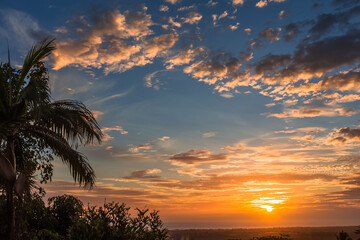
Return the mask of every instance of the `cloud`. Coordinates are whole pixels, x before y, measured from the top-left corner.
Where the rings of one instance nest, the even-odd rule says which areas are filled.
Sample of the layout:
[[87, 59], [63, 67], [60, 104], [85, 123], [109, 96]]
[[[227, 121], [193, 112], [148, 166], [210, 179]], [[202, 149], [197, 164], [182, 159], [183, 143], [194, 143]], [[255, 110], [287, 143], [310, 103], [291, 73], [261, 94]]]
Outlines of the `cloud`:
[[219, 15], [218, 20], [219, 20], [228, 16], [228, 12], [226, 11], [223, 12], [223, 13]]
[[232, 4], [235, 5], [243, 5], [245, 0], [232, 0]]
[[210, 0], [207, 2], [207, 6], [208, 6], [212, 7], [217, 5], [219, 3], [217, 2], [212, 1], [214, 0]]
[[100, 182], [97, 183], [91, 191], [85, 190], [80, 188], [71, 181], [53, 181], [43, 186], [46, 191], [46, 197], [58, 196], [59, 193], [72, 195], [81, 199], [84, 203], [88, 203], [100, 205], [104, 203], [104, 196], [106, 196], [106, 200], [110, 201], [121, 202], [125, 202], [128, 204], [140, 205], [147, 204], [151, 203], [152, 200], [157, 199], [168, 199], [169, 195], [158, 192], [152, 191], [145, 189], [140, 189], [120, 187], [115, 187], [111, 184], [107, 184]]
[[125, 135], [129, 133], [122, 128], [124, 127], [118, 126], [115, 127], [105, 127], [100, 130], [102, 131], [104, 136], [103, 137], [102, 141], [105, 142], [110, 140], [114, 138], [115, 137], [113, 137], [106, 133], [112, 131], [117, 131], [121, 133], [119, 134]]
[[174, 4], [178, 3], [182, 0], [166, 0], [164, 1], [172, 4]]
[[287, 0], [260, 0], [256, 5], [256, 7], [261, 8], [262, 8], [268, 5], [269, 2], [276, 2], [278, 3], [286, 1]]
[[355, 91], [360, 91], [360, 72], [357, 70], [349, 70], [351, 71], [337, 73], [332, 76], [327, 76], [318, 84], [320, 85], [322, 89], [331, 89], [343, 91], [350, 91], [348, 90]]
[[161, 173], [161, 171], [162, 170], [154, 168], [156, 169], [149, 169], [134, 171], [128, 176], [122, 177], [125, 179], [157, 179], [161, 178], [160, 176], [156, 175], [151, 175], [154, 174]]
[[291, 56], [286, 54], [287, 55], [275, 55], [269, 54], [264, 57], [259, 61], [252, 66], [254, 66], [255, 74], [263, 76], [261, 75], [263, 75], [268, 72], [272, 72], [285, 65], [291, 61]]
[[[295, 38], [300, 32], [300, 28], [305, 24], [302, 22], [298, 22], [300, 23], [291, 23], [284, 26], [282, 33], [282, 39], [288, 42]], [[280, 17], [280, 14], [279, 15]]]
[[219, 81], [225, 78], [229, 78], [231, 77], [235, 78], [240, 76], [238, 72], [239, 69], [243, 60], [244, 59], [234, 57], [230, 54], [225, 53], [221, 53], [210, 57], [206, 60], [200, 60], [185, 68], [184, 72], [191, 75], [194, 78], [196, 78], [210, 85], [214, 84]]
[[218, 133], [216, 132], [205, 132], [207, 133], [203, 133], [202, 136], [204, 138], [209, 138], [213, 137]]
[[227, 154], [222, 153], [218, 154], [212, 154], [207, 150], [189, 150], [188, 152], [180, 153], [176, 154], [169, 158], [168, 162], [169, 161], [175, 164], [179, 164], [184, 165], [182, 164], [189, 165], [194, 165], [203, 163], [220, 161], [224, 161], [228, 160], [228, 158]]
[[260, 0], [256, 5], [256, 7], [261, 8], [267, 6], [268, 3], [267, 0]]
[[224, 98], [229, 98], [227, 99], [232, 98], [235, 96], [231, 93], [221, 93], [220, 96]]
[[320, 117], [318, 116], [324, 117], [345, 116], [351, 116], [357, 113], [358, 112], [356, 109], [352, 108], [337, 108], [326, 106], [300, 106], [296, 108], [286, 108], [283, 112], [279, 113], [267, 113], [268, 117], [285, 118], [295, 118], [316, 117]]
[[243, 151], [245, 149], [242, 145], [238, 144], [239, 145], [231, 146], [226, 146], [221, 148], [221, 149], [226, 150], [232, 152], [236, 152]]
[[181, 18], [184, 23], [193, 24], [197, 24], [202, 19], [202, 15], [198, 13], [194, 12], [189, 12], [186, 16]]
[[194, 61], [197, 56], [202, 52], [204, 52], [204, 49], [202, 48], [194, 48], [192, 45], [185, 49], [179, 51], [179, 53], [175, 55], [170, 57], [165, 61], [166, 67], [168, 69], [173, 69], [175, 65], [176, 66], [188, 64], [193, 61]]
[[147, 58], [151, 59], [159, 55], [159, 54], [163, 54], [167, 52], [176, 42], [178, 40], [178, 36], [176, 34], [170, 33], [171, 34], [166, 34], [155, 37], [151, 39], [145, 44], [144, 49], [143, 51]]
[[0, 9], [0, 37], [7, 39], [11, 39], [10, 47], [15, 47], [20, 50], [25, 51], [20, 54], [22, 54], [29, 49], [34, 41], [43, 40], [43, 38], [50, 35], [50, 34], [41, 29], [38, 22], [31, 17], [31, 16], [24, 12], [13, 9], [5, 8]]
[[297, 136], [291, 137], [291, 139], [299, 141], [312, 142], [316, 141], [315, 140], [314, 136], [312, 135], [307, 135], [303, 136]]
[[273, 30], [275, 29], [269, 27], [269, 28], [264, 29], [259, 35], [260, 37], [265, 39], [271, 42], [274, 42], [280, 39], [279, 36], [279, 32], [281, 31], [277, 30]]
[[359, 142], [360, 142], [360, 129], [355, 128], [353, 129], [352, 129], [348, 127], [344, 127], [346, 128], [341, 128], [335, 132], [334, 132], [330, 134], [331, 138], [327, 141], [330, 143], [340, 143], [342, 144], [348, 141]]
[[310, 134], [322, 131], [325, 131], [326, 129], [327, 128], [319, 127], [301, 127], [303, 128], [299, 128], [291, 130], [275, 131], [275, 133], [292, 133], [303, 132], [310, 133]]
[[94, 117], [94, 118], [98, 120], [98, 118], [104, 114], [103, 112], [95, 110], [94, 110], [92, 111], [91, 111]]
[[251, 182], [264, 183], [268, 182], [271, 183], [296, 183], [317, 180], [321, 180], [327, 182], [337, 179], [337, 177], [332, 175], [324, 174], [306, 174], [290, 172], [285, 172], [281, 173], [262, 173], [240, 174], [222, 174], [224, 175], [215, 174], [209, 177], [190, 181], [181, 181], [170, 183], [163, 183], [157, 184], [157, 186], [169, 188], [183, 189], [206, 190], [214, 190], [235, 189], [241, 186], [245, 183]]
[[162, 136], [164, 137], [158, 138], [158, 140], [163, 141], [170, 139], [170, 137], [166, 136]]
[[179, 28], [182, 26], [181, 23], [175, 21], [173, 17], [169, 17], [169, 23], [173, 26]]
[[156, 76], [158, 73], [166, 71], [167, 70], [160, 70], [156, 71], [152, 73], [147, 74], [144, 79], [145, 79], [145, 86], [147, 87], [151, 87], [155, 89], [155, 90], [159, 90], [160, 89], [160, 85], [163, 84], [159, 81], [160, 80], [156, 78]]
[[124, 97], [128, 95], [132, 90], [133, 89], [130, 89], [126, 91], [121, 93], [111, 95], [106, 97], [98, 98], [88, 101], [88, 104], [91, 105], [101, 104], [102, 103], [108, 101], [112, 99]]
[[165, 5], [160, 5], [159, 10], [159, 11], [163, 12], [167, 12], [169, 9], [169, 7]]
[[287, 14], [288, 13], [284, 10], [281, 10], [278, 15], [279, 20], [280, 19], [283, 19]]
[[181, 7], [176, 10], [178, 11], [185, 11], [196, 10], [197, 8], [195, 4], [194, 5], [186, 6]]
[[70, 20], [67, 29], [68, 34], [65, 36], [59, 35], [57, 49], [53, 52], [54, 68], [56, 70], [71, 65], [79, 66], [83, 67], [104, 68], [105, 73], [114, 72], [122, 72], [137, 66], [142, 66], [151, 63], [155, 57], [160, 57], [167, 53], [168, 48], [171, 48], [178, 39], [177, 35], [173, 33], [161, 35], [151, 38], [148, 37], [154, 32], [149, 28], [154, 25], [149, 14], [142, 12], [123, 11], [115, 10], [96, 11], [90, 20], [84, 17], [77, 18]]
[[229, 25], [229, 29], [233, 31], [237, 30], [239, 26], [239, 22], [238, 22], [234, 25]]
[[[310, 94], [310, 92], [318, 92], [328, 90], [345, 91], [360, 92], [360, 72], [356, 69], [351, 70], [345, 71], [337, 73], [331, 76], [327, 75], [320, 81], [316, 83], [310, 83], [303, 85], [291, 85], [286, 88], [286, 92], [290, 94], [294, 93], [299, 95], [306, 96]], [[325, 94], [319, 95], [315, 98], [306, 100], [310, 103], [310, 102], [315, 100], [330, 99], [327, 104], [333, 104], [340, 103], [351, 102], [359, 100], [359, 96], [352, 94], [348, 94], [344, 96], [338, 93], [323, 93]]]
[[127, 150], [132, 153], [137, 153], [142, 150], [149, 150], [153, 151], [154, 149], [152, 148], [157, 147], [161, 147], [164, 142], [169, 140], [171, 138], [167, 136], [164, 136], [155, 140], [152, 140], [144, 144], [137, 145], [131, 144], [129, 144], [130, 148]]
[[250, 35], [252, 30], [250, 29], [252, 28], [245, 28], [244, 31], [246, 33], [249, 35]]
[[318, 16], [316, 21], [315, 23], [309, 31], [313, 38], [318, 38], [329, 32], [335, 28], [337, 26], [342, 28], [340, 30], [345, 31], [343, 30], [348, 29], [350, 19], [359, 15], [360, 13], [360, 6], [355, 6], [357, 7], [354, 7], [349, 10], [341, 12], [333, 13], [322, 14]]
[[281, 83], [286, 84], [292, 81], [295, 82], [301, 80], [308, 80], [314, 78], [319, 78], [339, 67], [346, 66], [353, 64], [360, 59], [360, 56], [356, 53], [360, 48], [360, 42], [356, 40], [360, 37], [360, 31], [355, 30], [341, 36], [333, 36], [325, 38], [319, 41], [308, 43], [304, 42], [300, 44], [290, 61], [284, 61], [282, 67], [280, 63], [277, 67], [281, 68], [277, 71], [270, 71], [262, 77], [262, 81], [268, 83]]

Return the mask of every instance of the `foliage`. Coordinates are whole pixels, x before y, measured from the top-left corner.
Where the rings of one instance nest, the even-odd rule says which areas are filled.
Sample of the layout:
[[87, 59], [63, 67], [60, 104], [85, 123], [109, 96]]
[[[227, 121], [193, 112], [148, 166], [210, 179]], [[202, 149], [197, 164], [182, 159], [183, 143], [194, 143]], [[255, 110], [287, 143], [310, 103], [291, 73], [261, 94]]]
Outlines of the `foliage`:
[[[16, 221], [21, 221], [21, 215], [17, 215], [16, 207], [22, 209], [22, 202], [26, 195], [30, 195], [35, 182], [34, 175], [37, 170], [40, 174], [40, 182], [44, 183], [51, 181], [53, 169], [52, 160], [57, 157], [67, 164], [75, 181], [86, 187], [92, 187], [95, 182], [95, 174], [84, 155], [77, 151], [78, 144], [89, 144], [95, 141], [100, 142], [102, 137], [100, 127], [90, 110], [80, 102], [69, 100], [51, 101], [48, 71], [42, 60], [51, 54], [55, 48], [54, 39], [46, 39], [40, 42], [35, 43], [26, 56], [21, 69], [12, 68], [10, 62], [10, 53], [7, 63], [0, 63], [0, 190], [7, 198], [7, 202], [9, 234], [9, 239], [13, 240], [17, 239]], [[51, 235], [46, 231], [42, 231], [41, 235], [45, 238]]]
[[49, 209], [56, 222], [55, 229], [59, 234], [64, 236], [67, 234], [67, 230], [77, 221], [78, 221], [83, 212], [83, 203], [78, 199], [70, 195], [62, 195], [64, 196], [59, 196], [48, 199]]
[[124, 204], [113, 203], [107, 203], [102, 207], [88, 207], [82, 218], [69, 229], [69, 239], [74, 240], [99, 239], [114, 240], [118, 239], [127, 240], [163, 240], [167, 239], [168, 230], [163, 226], [163, 224], [156, 210], [150, 213], [148, 209], [144, 210], [136, 209], [137, 213], [137, 217], [131, 218], [129, 212], [129, 208]]
[[281, 236], [269, 236], [257, 237], [251, 239], [253, 240], [291, 240], [290, 236], [289, 235], [281, 234], [279, 235]]
[[[33, 194], [24, 199], [23, 203], [23, 207], [18, 209], [18, 216], [22, 215], [22, 222], [18, 221], [21, 240], [86, 240], [90, 239], [95, 240], [167, 240], [168, 231], [164, 226], [157, 211], [153, 211], [136, 209], [137, 214], [133, 218], [129, 212], [130, 208], [125, 205], [112, 202], [107, 203], [100, 207], [90, 206], [84, 208], [82, 202], [73, 196], [69, 195], [56, 196], [49, 199], [47, 207], [39, 194]], [[0, 208], [0, 239], [6, 239], [6, 225], [8, 224], [5, 220], [6, 212]], [[0, 194], [0, 207], [5, 206], [7, 200]]]
[[348, 235], [349, 234], [343, 231], [342, 231], [340, 232], [339, 233], [336, 237], [337, 240], [352, 240], [352, 238]]

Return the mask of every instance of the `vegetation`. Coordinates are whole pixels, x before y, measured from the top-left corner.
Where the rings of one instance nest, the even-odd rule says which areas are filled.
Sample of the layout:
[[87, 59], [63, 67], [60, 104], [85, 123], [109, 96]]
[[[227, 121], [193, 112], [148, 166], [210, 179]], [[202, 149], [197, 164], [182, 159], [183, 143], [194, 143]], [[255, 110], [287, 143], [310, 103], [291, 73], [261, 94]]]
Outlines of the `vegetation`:
[[21, 210], [23, 200], [34, 185], [34, 180], [33, 176], [36, 171], [40, 172], [41, 182], [46, 182], [51, 180], [53, 168], [51, 162], [55, 156], [59, 158], [69, 166], [71, 174], [76, 182], [87, 187], [92, 187], [95, 182], [95, 174], [84, 155], [76, 150], [78, 144], [89, 144], [95, 141], [101, 142], [102, 134], [100, 128], [93, 115], [82, 103], [69, 100], [51, 101], [49, 83], [48, 72], [41, 60], [48, 56], [55, 48], [54, 41], [48, 39], [34, 44], [25, 59], [22, 68], [17, 70], [11, 67], [10, 60], [10, 55], [7, 63], [0, 63], [0, 186], [2, 197], [6, 196], [6, 203], [8, 211], [4, 216], [8, 216], [9, 240], [17, 239], [16, 226], [16, 220], [21, 221], [21, 216], [16, 216], [16, 206]]
[[[26, 199], [23, 203], [22, 211], [18, 213], [23, 215], [23, 220], [19, 230], [23, 234], [19, 235], [19, 239], [28, 240], [85, 240], [89, 239], [100, 240], [166, 240], [168, 233], [161, 220], [157, 211], [151, 212], [144, 210], [136, 209], [137, 215], [133, 218], [129, 212], [130, 209], [124, 204], [112, 203], [107, 203], [100, 207], [89, 206], [85, 208], [80, 200], [72, 196], [68, 195], [59, 196], [48, 199], [48, 207], [44, 203], [41, 196], [37, 194], [33, 194], [31, 198]], [[7, 222], [1, 217], [0, 239], [6, 239], [6, 227]], [[6, 204], [5, 198], [0, 198], [0, 205], [2, 206]]]
[[343, 231], [341, 231], [336, 237], [337, 240], [352, 240], [352, 239], [349, 235], [349, 234]]
[[280, 236], [271, 236], [257, 237], [250, 239], [253, 240], [291, 240], [290, 236], [288, 235], [280, 234]]

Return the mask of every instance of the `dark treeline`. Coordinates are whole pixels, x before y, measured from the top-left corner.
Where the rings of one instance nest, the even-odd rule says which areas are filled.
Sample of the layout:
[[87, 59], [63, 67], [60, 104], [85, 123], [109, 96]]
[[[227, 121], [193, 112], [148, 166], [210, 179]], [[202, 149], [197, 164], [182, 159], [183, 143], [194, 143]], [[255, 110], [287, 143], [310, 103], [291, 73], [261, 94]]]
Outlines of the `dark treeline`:
[[[90, 239], [99, 240], [163, 240], [168, 239], [168, 232], [160, 218], [157, 211], [150, 212], [148, 209], [142, 210], [137, 208], [135, 216], [131, 216], [129, 212], [130, 208], [125, 205], [112, 202], [99, 207], [93, 206], [84, 206], [80, 200], [70, 195], [64, 195], [50, 198], [47, 205], [39, 194], [32, 194], [31, 196], [27, 196], [22, 203], [22, 207], [17, 209], [17, 230], [19, 239], [28, 240], [86, 240]], [[0, 239], [7, 239], [8, 233], [8, 227], [6, 205], [7, 204], [4, 195], [0, 195]]]

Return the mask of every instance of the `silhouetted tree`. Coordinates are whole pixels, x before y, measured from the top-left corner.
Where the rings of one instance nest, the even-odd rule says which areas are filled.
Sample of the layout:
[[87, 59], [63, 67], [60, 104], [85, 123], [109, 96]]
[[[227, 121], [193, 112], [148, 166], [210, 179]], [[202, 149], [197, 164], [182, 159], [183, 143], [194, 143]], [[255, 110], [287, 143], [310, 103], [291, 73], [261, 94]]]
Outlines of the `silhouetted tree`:
[[[100, 142], [102, 135], [100, 128], [93, 115], [82, 103], [69, 100], [51, 101], [49, 83], [48, 72], [41, 60], [48, 56], [55, 49], [54, 40], [46, 40], [35, 43], [27, 55], [21, 69], [17, 70], [11, 67], [10, 58], [6, 64], [0, 62], [0, 182], [6, 190], [9, 228], [9, 240], [17, 239], [15, 225], [16, 201], [21, 202], [25, 188], [31, 185], [31, 175], [37, 170], [38, 162], [36, 157], [31, 157], [31, 147], [40, 149], [39, 153], [50, 156], [57, 156], [68, 165], [75, 181], [82, 185], [92, 187], [95, 181], [95, 173], [87, 161], [86, 157], [74, 149], [79, 144], [88, 144], [96, 140]], [[51, 179], [52, 166], [45, 164], [42, 172], [45, 179]]]
[[336, 236], [337, 240], [352, 240], [352, 238], [348, 235], [349, 234], [343, 231], [340, 231], [342, 232], [338, 232], [340, 233]]
[[61, 235], [66, 236], [68, 230], [75, 222], [79, 220], [80, 217], [83, 213], [83, 204], [80, 200], [73, 196], [69, 195], [63, 195], [61, 196], [53, 197], [48, 200], [49, 209], [56, 222], [55, 227], [55, 231]]
[[[358, 227], [358, 228], [355, 232], [355, 234], [360, 234], [360, 227]], [[360, 240], [360, 238], [356, 239], [359, 240]]]

